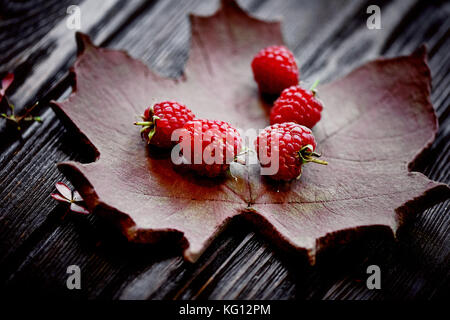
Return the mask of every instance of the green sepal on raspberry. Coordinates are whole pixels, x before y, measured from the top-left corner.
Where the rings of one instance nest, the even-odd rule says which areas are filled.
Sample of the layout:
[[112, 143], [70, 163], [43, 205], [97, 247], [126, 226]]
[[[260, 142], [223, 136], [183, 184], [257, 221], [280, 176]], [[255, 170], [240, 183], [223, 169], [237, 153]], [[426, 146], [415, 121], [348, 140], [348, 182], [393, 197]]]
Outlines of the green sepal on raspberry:
[[298, 153], [303, 165], [307, 163], [312, 162], [319, 164], [326, 165], [329, 163], [327, 162], [322, 160], [316, 159], [322, 156], [321, 155], [313, 151], [314, 149], [312, 145], [307, 145], [300, 149]]
[[156, 120], [160, 119], [159, 117], [155, 116], [153, 116], [151, 121], [135, 122], [134, 125], [138, 125], [143, 126], [140, 131], [141, 133], [145, 133], [147, 136], [148, 142], [149, 144], [151, 140], [156, 131]]

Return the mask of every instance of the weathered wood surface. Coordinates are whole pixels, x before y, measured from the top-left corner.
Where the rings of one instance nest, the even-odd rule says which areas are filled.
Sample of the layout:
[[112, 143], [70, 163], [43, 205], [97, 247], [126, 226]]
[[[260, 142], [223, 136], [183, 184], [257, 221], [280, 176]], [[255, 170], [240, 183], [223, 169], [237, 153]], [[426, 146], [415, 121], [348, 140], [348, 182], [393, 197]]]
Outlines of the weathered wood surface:
[[[214, 242], [197, 263], [191, 265], [183, 261], [176, 249], [169, 250], [160, 246], [140, 246], [129, 244], [113, 229], [98, 217], [64, 216], [67, 210], [49, 197], [56, 181], [66, 181], [54, 164], [63, 160], [89, 161], [92, 155], [86, 154], [78, 141], [57, 119], [46, 102], [53, 98], [62, 98], [67, 95], [70, 82], [66, 71], [75, 58], [75, 42], [72, 31], [65, 28], [65, 10], [74, 1], [38, 1], [33, 4], [5, 1], [0, 4], [0, 72], [15, 71], [18, 80], [12, 89], [11, 99], [19, 110], [37, 100], [43, 101], [38, 111], [44, 119], [43, 124], [32, 124], [25, 128], [22, 138], [0, 121], [0, 281], [3, 291], [11, 295], [55, 296], [76, 298], [169, 299], [290, 299], [294, 298], [327, 299], [379, 299], [444, 298], [449, 288], [449, 200], [420, 214], [400, 231], [397, 242], [385, 234], [372, 233], [350, 246], [331, 248], [320, 254], [316, 267], [310, 267], [304, 259], [293, 254], [280, 252], [251, 226], [241, 221], [236, 221]], [[418, 169], [432, 179], [449, 183], [449, 152], [450, 125], [449, 121], [450, 65], [450, 1], [387, 0], [378, 2], [382, 11], [382, 30], [368, 30], [365, 25], [367, 16], [366, 9], [374, 1], [297, 1], [249, 0], [238, 2], [256, 17], [267, 19], [283, 18], [284, 36], [300, 62], [302, 78], [306, 80], [322, 79], [328, 81], [344, 74], [352, 68], [380, 55], [392, 56], [410, 53], [422, 43], [427, 44], [433, 80], [432, 101], [439, 118], [440, 128], [437, 139], [424, 163]], [[217, 8], [217, 1], [102, 1], [86, 0], [81, 2], [83, 31], [91, 35], [95, 43], [126, 50], [159, 72], [172, 76], [180, 74], [188, 55], [190, 30], [187, 13], [210, 14]], [[383, 290], [370, 291], [365, 287], [366, 267], [371, 264], [381, 265]], [[67, 265], [78, 264], [82, 271], [82, 290], [67, 290], [65, 285]]]

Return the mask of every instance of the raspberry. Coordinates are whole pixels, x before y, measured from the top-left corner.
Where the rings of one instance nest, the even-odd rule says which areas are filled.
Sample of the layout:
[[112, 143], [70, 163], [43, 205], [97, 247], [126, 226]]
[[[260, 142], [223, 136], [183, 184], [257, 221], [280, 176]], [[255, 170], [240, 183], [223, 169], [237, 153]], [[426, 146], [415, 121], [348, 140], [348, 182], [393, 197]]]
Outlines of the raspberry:
[[315, 96], [315, 92], [306, 90], [297, 85], [296, 86], [292, 86], [284, 90], [280, 96], [275, 102], [270, 115], [270, 122], [271, 124], [287, 122], [293, 122], [311, 128], [320, 120], [323, 107], [320, 101]]
[[[182, 155], [188, 162], [187, 166], [201, 175], [212, 177], [218, 176], [224, 172], [229, 168], [229, 164], [234, 161], [235, 157], [241, 149], [242, 145], [242, 140], [237, 130], [225, 122], [217, 120], [201, 120], [197, 119], [188, 122], [184, 125], [180, 140]], [[186, 150], [189, 150], [189, 154]]]
[[251, 64], [255, 81], [257, 82], [259, 89], [262, 93], [277, 95], [284, 89], [299, 82], [299, 71], [293, 54], [285, 46], [271, 46], [260, 51], [254, 58]]
[[[272, 125], [264, 129], [258, 136], [255, 142], [258, 157], [262, 167], [269, 167], [273, 165], [272, 161], [278, 160], [278, 170], [275, 174], [270, 176], [273, 180], [291, 180], [300, 176], [302, 169], [302, 164], [310, 162], [315, 162], [321, 164], [328, 164], [313, 157], [320, 157], [314, 152], [316, 147], [316, 142], [311, 130], [304, 126], [291, 122]], [[279, 139], [277, 144], [275, 140], [272, 146], [272, 139], [276, 137]]]
[[144, 139], [150, 144], [164, 148], [170, 148], [174, 143], [171, 139], [172, 132], [176, 129], [182, 128], [185, 123], [195, 118], [194, 114], [184, 105], [174, 101], [162, 101], [164, 102], [157, 103], [152, 107], [148, 107], [145, 111], [143, 117], [142, 115], [143, 122], [137, 122], [134, 124], [143, 126], [141, 132]]

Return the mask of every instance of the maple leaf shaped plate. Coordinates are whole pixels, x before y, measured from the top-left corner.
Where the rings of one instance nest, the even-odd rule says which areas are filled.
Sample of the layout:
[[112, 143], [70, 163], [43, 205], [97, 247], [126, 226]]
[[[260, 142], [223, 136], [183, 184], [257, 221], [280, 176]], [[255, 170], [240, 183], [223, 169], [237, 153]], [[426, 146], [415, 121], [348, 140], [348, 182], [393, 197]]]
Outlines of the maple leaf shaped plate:
[[233, 165], [234, 175], [216, 179], [204, 178], [173, 168], [169, 154], [147, 147], [133, 123], [146, 107], [158, 101], [169, 99], [184, 103], [200, 118], [225, 120], [235, 127], [261, 129], [268, 125], [268, 108], [259, 95], [250, 68], [252, 57], [263, 47], [283, 44], [280, 22], [263, 22], [249, 16], [232, 1], [223, 1], [221, 8], [210, 17], [190, 16], [192, 31], [190, 55], [183, 76], [177, 79], [165, 78], [149, 70], [146, 65], [124, 52], [95, 47], [86, 35], [77, 34], [79, 53], [73, 69], [76, 84], [70, 97], [64, 102], [53, 102], [53, 109], [96, 151], [97, 159], [91, 163], [63, 162], [58, 165], [85, 199], [89, 209], [113, 220], [130, 241], [151, 243], [178, 237], [184, 248], [184, 258], [194, 262], [234, 216], [240, 215], [257, 224], [260, 230], [282, 246], [304, 251], [313, 263], [316, 251], [327, 244], [348, 241], [357, 233], [368, 228], [387, 228], [395, 233], [404, 217], [449, 197], [449, 188], [445, 185], [431, 181], [422, 174], [408, 171], [434, 140], [437, 129], [437, 121], [430, 100], [430, 72], [426, 63], [424, 49], [411, 56], [377, 60], [364, 65], [339, 80], [318, 87], [324, 105], [323, 118], [314, 129], [320, 151], [329, 166], [307, 165], [300, 180], [291, 183], [277, 184], [259, 175], [258, 165]]

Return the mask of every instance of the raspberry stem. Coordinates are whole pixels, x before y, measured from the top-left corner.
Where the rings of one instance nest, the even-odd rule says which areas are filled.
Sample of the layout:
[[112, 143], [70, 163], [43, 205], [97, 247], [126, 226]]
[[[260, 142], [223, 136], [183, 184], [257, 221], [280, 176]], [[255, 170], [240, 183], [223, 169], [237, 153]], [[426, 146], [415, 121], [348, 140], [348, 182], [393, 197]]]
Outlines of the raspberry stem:
[[303, 147], [302, 147], [298, 153], [301, 159], [303, 164], [307, 163], [312, 162], [323, 165], [327, 165], [329, 163], [327, 162], [322, 160], [316, 159], [321, 156], [321, 155], [313, 151], [313, 149], [312, 145], [307, 145]]
[[150, 141], [154, 135], [156, 131], [156, 120], [157, 120], [161, 119], [157, 116], [153, 115], [151, 121], [134, 122], [134, 125], [138, 125], [142, 126], [141, 130], [139, 131], [142, 133], [146, 131], [147, 129], [151, 129], [150, 130], [148, 134], [148, 143], [150, 143]]
[[153, 125], [153, 122], [151, 121], [146, 121], [144, 122], [134, 122], [134, 125], [149, 126]]
[[316, 90], [315, 90], [320, 81], [318, 78], [313, 84], [310, 89], [311, 93], [312, 91], [313, 96], [315, 96], [317, 92]]
[[253, 152], [255, 151], [246, 147], [243, 147], [239, 153], [237, 154], [236, 154], [235, 158], [241, 156], [241, 155], [245, 155], [249, 153], [249, 152]]
[[239, 156], [246, 155], [251, 152], [255, 152], [254, 151], [246, 147], [242, 147], [241, 151], [237, 154], [236, 155], [235, 154], [234, 161], [240, 164], [245, 165], [246, 163], [246, 161], [238, 158], [241, 157]]
[[9, 116], [5, 113], [0, 114], [0, 117], [2, 117], [8, 120], [15, 122], [16, 125], [18, 130], [21, 130], [20, 123], [23, 121], [33, 121], [42, 122], [42, 119], [38, 116], [32, 116], [30, 115], [33, 110], [38, 104], [40, 102], [36, 102], [32, 107], [28, 108], [25, 109], [25, 113], [23, 115], [19, 116], [15, 115], [14, 110], [15, 110], [15, 106], [11, 103], [10, 103], [8, 99], [5, 95], [4, 98], [8, 105], [11, 110], [11, 114]]

